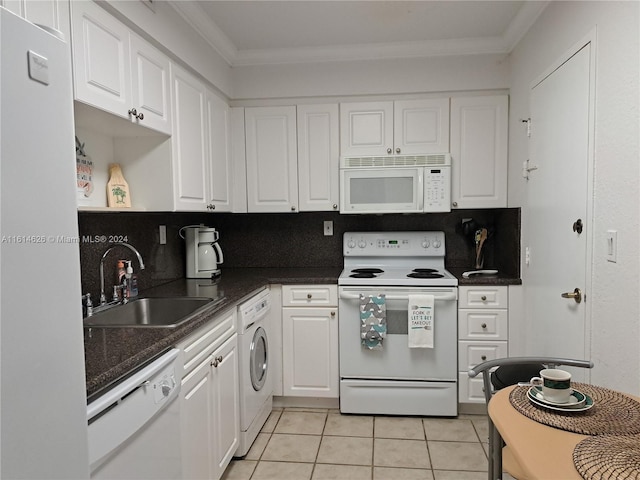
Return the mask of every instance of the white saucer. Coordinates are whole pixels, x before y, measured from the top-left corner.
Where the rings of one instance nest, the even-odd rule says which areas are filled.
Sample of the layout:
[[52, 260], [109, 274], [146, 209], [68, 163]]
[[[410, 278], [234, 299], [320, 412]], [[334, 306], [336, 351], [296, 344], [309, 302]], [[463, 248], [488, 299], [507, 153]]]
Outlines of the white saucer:
[[527, 396], [531, 402], [544, 408], [559, 411], [567, 411], [578, 412], [585, 411], [593, 407], [593, 399], [587, 395], [574, 389], [569, 402], [565, 403], [550, 402], [544, 398], [539, 388], [534, 386], [527, 391]]

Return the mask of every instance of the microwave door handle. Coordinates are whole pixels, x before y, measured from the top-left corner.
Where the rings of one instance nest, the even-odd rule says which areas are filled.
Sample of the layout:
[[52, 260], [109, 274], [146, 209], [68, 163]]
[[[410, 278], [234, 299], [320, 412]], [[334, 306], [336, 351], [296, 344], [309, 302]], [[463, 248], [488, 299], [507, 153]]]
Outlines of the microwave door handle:
[[418, 175], [418, 184], [416, 188], [417, 192], [416, 193], [418, 197], [418, 211], [423, 212], [424, 210], [424, 199], [425, 195], [424, 178], [424, 170], [422, 167]]
[[[449, 292], [445, 294], [439, 295], [434, 295], [434, 299], [440, 301], [450, 301], [457, 300], [457, 295], [455, 291], [453, 292]], [[340, 294], [340, 298], [350, 300], [359, 300], [360, 298], [359, 294], [352, 294], [344, 292]], [[408, 301], [409, 295], [387, 295], [384, 297], [388, 300], [403, 300]]]

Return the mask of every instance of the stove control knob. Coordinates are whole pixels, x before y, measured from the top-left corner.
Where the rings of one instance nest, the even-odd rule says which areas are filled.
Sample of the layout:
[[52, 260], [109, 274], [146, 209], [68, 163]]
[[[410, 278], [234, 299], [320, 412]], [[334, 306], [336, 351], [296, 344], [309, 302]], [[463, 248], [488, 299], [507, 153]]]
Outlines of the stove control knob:
[[425, 239], [424, 241], [423, 239], [422, 246], [423, 248], [427, 248], [431, 245], [430, 244], [429, 240]]
[[358, 243], [358, 246], [361, 248], [365, 248], [367, 244], [366, 243], [365, 241], [361, 239]]
[[350, 248], [355, 248], [356, 244], [356, 243], [353, 239], [349, 240], [347, 246]]
[[440, 248], [441, 246], [441, 241], [439, 240], [434, 240], [433, 245], [434, 248]]

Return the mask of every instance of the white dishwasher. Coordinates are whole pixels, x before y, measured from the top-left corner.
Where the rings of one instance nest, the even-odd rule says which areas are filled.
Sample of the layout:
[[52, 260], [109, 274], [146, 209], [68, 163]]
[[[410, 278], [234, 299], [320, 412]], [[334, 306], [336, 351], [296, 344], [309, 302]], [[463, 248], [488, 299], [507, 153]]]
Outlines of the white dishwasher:
[[129, 480], [146, 479], [179, 479], [182, 475], [179, 411], [179, 404], [176, 400], [181, 389], [175, 373], [180, 370], [178, 349], [172, 349], [131, 375], [106, 393], [90, 403], [87, 408], [91, 479], [125, 479]]

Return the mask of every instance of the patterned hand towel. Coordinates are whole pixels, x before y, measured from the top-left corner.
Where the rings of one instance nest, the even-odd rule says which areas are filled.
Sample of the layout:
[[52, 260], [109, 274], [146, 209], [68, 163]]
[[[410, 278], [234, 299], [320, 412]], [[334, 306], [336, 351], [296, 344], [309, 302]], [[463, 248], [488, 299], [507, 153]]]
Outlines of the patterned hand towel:
[[384, 337], [386, 336], [386, 302], [385, 295], [370, 295], [366, 296], [361, 294], [360, 299], [361, 342], [363, 346], [372, 349], [382, 349]]

